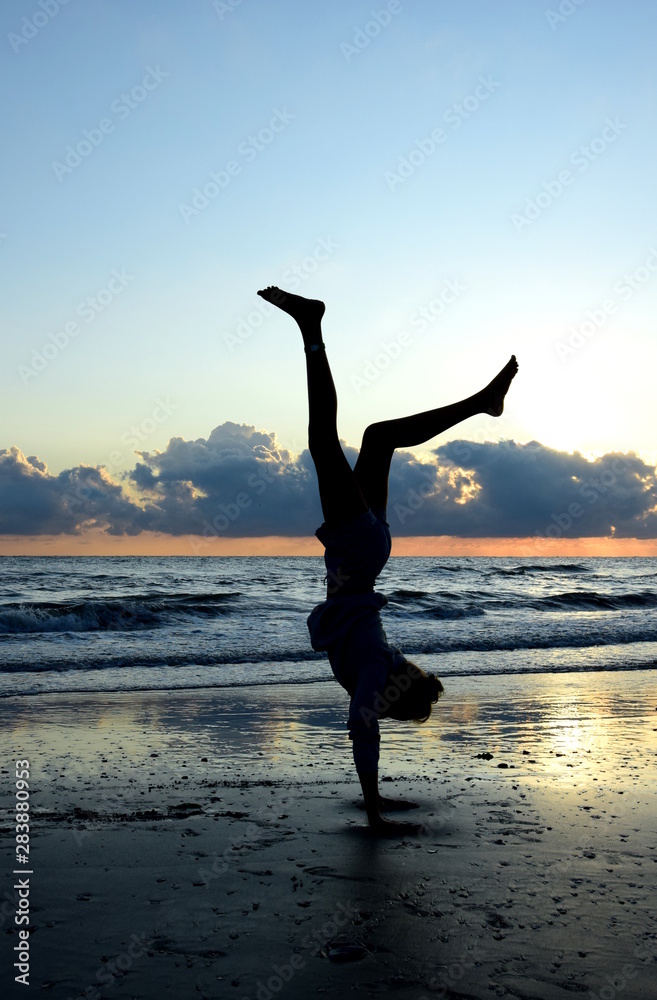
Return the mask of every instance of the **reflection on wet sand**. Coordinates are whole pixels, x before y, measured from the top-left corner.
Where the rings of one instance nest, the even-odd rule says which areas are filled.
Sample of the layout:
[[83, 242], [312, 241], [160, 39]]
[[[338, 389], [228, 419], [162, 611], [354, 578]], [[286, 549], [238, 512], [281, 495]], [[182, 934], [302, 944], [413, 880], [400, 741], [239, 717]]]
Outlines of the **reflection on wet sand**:
[[[392, 990], [400, 1000], [440, 995], [485, 997], [493, 992], [552, 1000], [574, 991], [596, 995], [624, 976], [633, 999], [652, 996], [652, 966], [657, 955], [654, 918], [657, 795], [655, 785], [657, 679], [648, 672], [450, 678], [445, 697], [426, 726], [382, 722], [381, 791], [416, 799], [423, 833], [399, 842], [374, 840], [365, 823], [346, 730], [347, 703], [337, 683], [190, 691], [22, 698], [0, 704], [4, 760], [30, 757], [38, 910], [35, 915], [34, 973], [64, 996], [79, 997], [125, 948], [132, 935], [145, 935], [150, 945], [110, 982], [127, 976], [132, 996], [180, 995], [261, 997], [313, 995], [320, 986], [338, 996]], [[3, 810], [2, 827], [10, 850], [11, 814]]]

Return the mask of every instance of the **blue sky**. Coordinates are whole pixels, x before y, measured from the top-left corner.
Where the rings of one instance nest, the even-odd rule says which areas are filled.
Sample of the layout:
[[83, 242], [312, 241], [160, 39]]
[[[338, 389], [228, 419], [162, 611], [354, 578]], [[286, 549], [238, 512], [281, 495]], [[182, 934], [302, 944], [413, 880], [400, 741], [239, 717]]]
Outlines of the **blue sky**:
[[514, 351], [522, 367], [501, 421], [474, 419], [440, 439], [512, 440], [591, 455], [635, 451], [654, 465], [657, 265], [657, 213], [655, 196], [655, 8], [646, 2], [515, 0], [452, 4], [415, 0], [374, 6], [338, 0], [331, 4], [149, 0], [134, 2], [8, 0], [2, 7], [2, 82], [5, 101], [0, 245], [3, 292], [2, 446], [38, 456], [54, 474], [81, 464], [106, 465], [113, 476], [136, 465], [135, 447], [163, 451], [172, 437], [207, 439], [213, 427], [233, 421], [273, 433], [295, 455], [305, 447], [306, 409], [303, 356], [295, 326], [284, 316], [265, 314], [256, 290], [296, 271], [296, 291], [326, 300], [325, 336], [340, 395], [340, 432], [354, 446], [367, 422], [449, 402], [482, 387]]

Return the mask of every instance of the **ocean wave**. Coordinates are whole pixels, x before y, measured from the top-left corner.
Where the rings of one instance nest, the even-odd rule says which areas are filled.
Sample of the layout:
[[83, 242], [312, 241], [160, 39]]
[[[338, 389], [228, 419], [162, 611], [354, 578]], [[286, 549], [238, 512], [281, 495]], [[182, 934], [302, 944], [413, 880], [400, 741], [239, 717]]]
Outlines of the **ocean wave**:
[[481, 573], [482, 571], [479, 566], [455, 565], [438, 564], [430, 566], [427, 572], [432, 574], [449, 573], [455, 573], [468, 572]]
[[428, 591], [399, 588], [391, 591], [386, 591], [386, 595], [391, 602], [409, 602], [414, 600], [421, 599], [428, 596], [429, 592]]
[[657, 607], [657, 594], [651, 591], [623, 594], [601, 594], [594, 591], [582, 591], [580, 592], [569, 592], [543, 597], [539, 597], [523, 601], [522, 606], [532, 608], [536, 610], [546, 610], [563, 611], [567, 610], [588, 611], [618, 611], [632, 609], [653, 608]]
[[417, 617], [421, 617], [439, 620], [455, 620], [478, 617], [485, 615], [486, 613], [484, 609], [478, 606], [448, 607], [440, 605], [436, 605], [432, 607], [422, 609], [413, 613]]
[[[589, 628], [578, 632], [574, 631], [557, 635], [551, 635], [538, 633], [528, 634], [500, 635], [490, 632], [480, 630], [469, 635], [442, 635], [438, 637], [433, 636], [417, 642], [407, 641], [402, 644], [405, 654], [421, 653], [464, 652], [470, 651], [479, 652], [502, 651], [580, 649], [592, 645], [592, 636]], [[657, 626], [649, 627], [639, 633], [624, 630], [622, 626], [595, 635], [595, 646], [600, 647], [616, 645], [630, 648], [634, 643], [657, 642]]]
[[425, 618], [441, 620], [455, 620], [466, 618], [483, 616], [487, 613], [481, 604], [465, 603], [461, 594], [442, 590], [430, 592], [421, 590], [396, 589], [388, 594], [390, 608], [394, 613], [415, 618]]
[[126, 597], [91, 599], [87, 601], [35, 602], [10, 603], [0, 607], [0, 634], [13, 635], [25, 633], [113, 631], [152, 629], [182, 618], [199, 617], [207, 618], [232, 613], [241, 596], [240, 591], [216, 594], [189, 594], [185, 593], [169, 595], [155, 594]]
[[[269, 670], [265, 675], [253, 673], [237, 679], [234, 675], [208, 677], [201, 679], [195, 674], [185, 676], [184, 671], [174, 676], [167, 673], [154, 676], [146, 681], [142, 676], [132, 677], [128, 680], [115, 676], [110, 679], [99, 678], [103, 683], [99, 684], [91, 680], [91, 673], [84, 677], [77, 676], [70, 685], [58, 678], [49, 683], [47, 678], [31, 679], [18, 690], [10, 689], [0, 691], [0, 699], [36, 696], [51, 693], [113, 693], [164, 691], [189, 691], [234, 688], [240, 689], [274, 684], [297, 685], [323, 683], [336, 684], [334, 677], [325, 671], [308, 673], [295, 676], [290, 670], [284, 670], [281, 675]], [[601, 658], [588, 663], [570, 662], [556, 664], [539, 663], [533, 664], [521, 663], [497, 667], [493, 665], [452, 667], [439, 671], [444, 682], [452, 678], [508, 677], [545, 674], [620, 673], [655, 670], [657, 659], [647, 657], [634, 660]]]
[[486, 572], [488, 576], [500, 575], [505, 576], [521, 576], [534, 573], [584, 573], [589, 572], [588, 567], [578, 564], [570, 564], [525, 564], [510, 568], [500, 567], [495, 567]]
[[[196, 635], [191, 631], [188, 640], [174, 644], [164, 636], [156, 640], [149, 635], [133, 634], [129, 643], [103, 642], [99, 645], [90, 634], [73, 643], [59, 642], [46, 648], [41, 642], [13, 650], [10, 643], [5, 646], [5, 654], [0, 660], [0, 675], [94, 671], [101, 673], [106, 669], [119, 668], [129, 674], [132, 669], [200, 666], [209, 668], [239, 665], [314, 661], [328, 663], [325, 653], [313, 651], [301, 627], [291, 642], [289, 637], [278, 646], [273, 634], [270, 641], [261, 642], [257, 635]], [[477, 611], [456, 608], [447, 610], [433, 608], [421, 614], [401, 612], [392, 616], [386, 630], [390, 642], [401, 647], [407, 655], [419, 654], [553, 651], [597, 647], [621, 646], [628, 650], [640, 643], [657, 643], [657, 621], [653, 619], [639, 626], [620, 617], [607, 621], [604, 628], [593, 629], [579, 616], [572, 626], [555, 631], [538, 626], [529, 629], [520, 622], [512, 632], [499, 630], [495, 625], [487, 627], [487, 618], [480, 624], [468, 625], [468, 619], [478, 619]]]
[[0, 663], [0, 674], [18, 674], [25, 673], [36, 674], [88, 671], [101, 672], [108, 669], [144, 669], [168, 667], [207, 666], [240, 666], [246, 664], [286, 663], [325, 660], [324, 654], [315, 652], [310, 648], [305, 649], [263, 650], [245, 647], [239, 654], [234, 650], [203, 653], [193, 648], [188, 652], [171, 653], [160, 648], [150, 653], [146, 648], [120, 654], [99, 656], [97, 652], [91, 653], [87, 656], [78, 654], [76, 658], [69, 656], [53, 656], [47, 661], [40, 659], [31, 661], [27, 658], [15, 663], [7, 662]]

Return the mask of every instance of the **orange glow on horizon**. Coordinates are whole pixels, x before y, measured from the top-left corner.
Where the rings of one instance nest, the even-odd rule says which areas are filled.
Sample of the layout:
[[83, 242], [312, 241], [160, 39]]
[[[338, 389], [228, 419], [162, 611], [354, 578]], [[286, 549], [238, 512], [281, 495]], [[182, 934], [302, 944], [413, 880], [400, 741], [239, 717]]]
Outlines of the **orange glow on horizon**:
[[[147, 532], [134, 536], [111, 536], [98, 529], [78, 535], [0, 536], [0, 555], [29, 556], [137, 555], [148, 556], [322, 556], [324, 549], [315, 537], [270, 536], [251, 538], [219, 538], [205, 539], [199, 536], [172, 536]], [[393, 537], [393, 556], [508, 556], [512, 557], [571, 556], [657, 556], [657, 539], [581, 538], [544, 539], [535, 537], [517, 538], [464, 538], [452, 536], [428, 536], [424, 537]]]

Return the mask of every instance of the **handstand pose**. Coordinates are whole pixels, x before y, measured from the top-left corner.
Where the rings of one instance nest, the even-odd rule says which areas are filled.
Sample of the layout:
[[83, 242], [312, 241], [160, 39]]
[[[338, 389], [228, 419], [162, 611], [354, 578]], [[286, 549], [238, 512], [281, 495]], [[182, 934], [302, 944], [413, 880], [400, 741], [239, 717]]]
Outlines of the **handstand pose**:
[[316, 607], [307, 620], [313, 649], [327, 651], [334, 675], [351, 696], [348, 728], [369, 822], [377, 833], [394, 835], [419, 831], [421, 825], [384, 820], [382, 811], [415, 807], [414, 803], [383, 798], [378, 791], [379, 719], [385, 717], [423, 722], [444, 690], [439, 679], [409, 662], [397, 648], [388, 644], [379, 613], [388, 598], [374, 590], [374, 583], [390, 555], [391, 541], [386, 515], [390, 463], [395, 449], [417, 446], [471, 416], [482, 413], [498, 416], [503, 412], [504, 399], [518, 366], [514, 355], [486, 388], [459, 402], [403, 418], [378, 422], [366, 427], [357, 463], [352, 471], [340, 444], [337, 429], [337, 397], [322, 338], [321, 322], [325, 309], [324, 303], [285, 292], [271, 285], [257, 294], [295, 318], [305, 343], [309, 405], [309, 449], [316, 468], [324, 521], [316, 534], [325, 547], [327, 599]]

